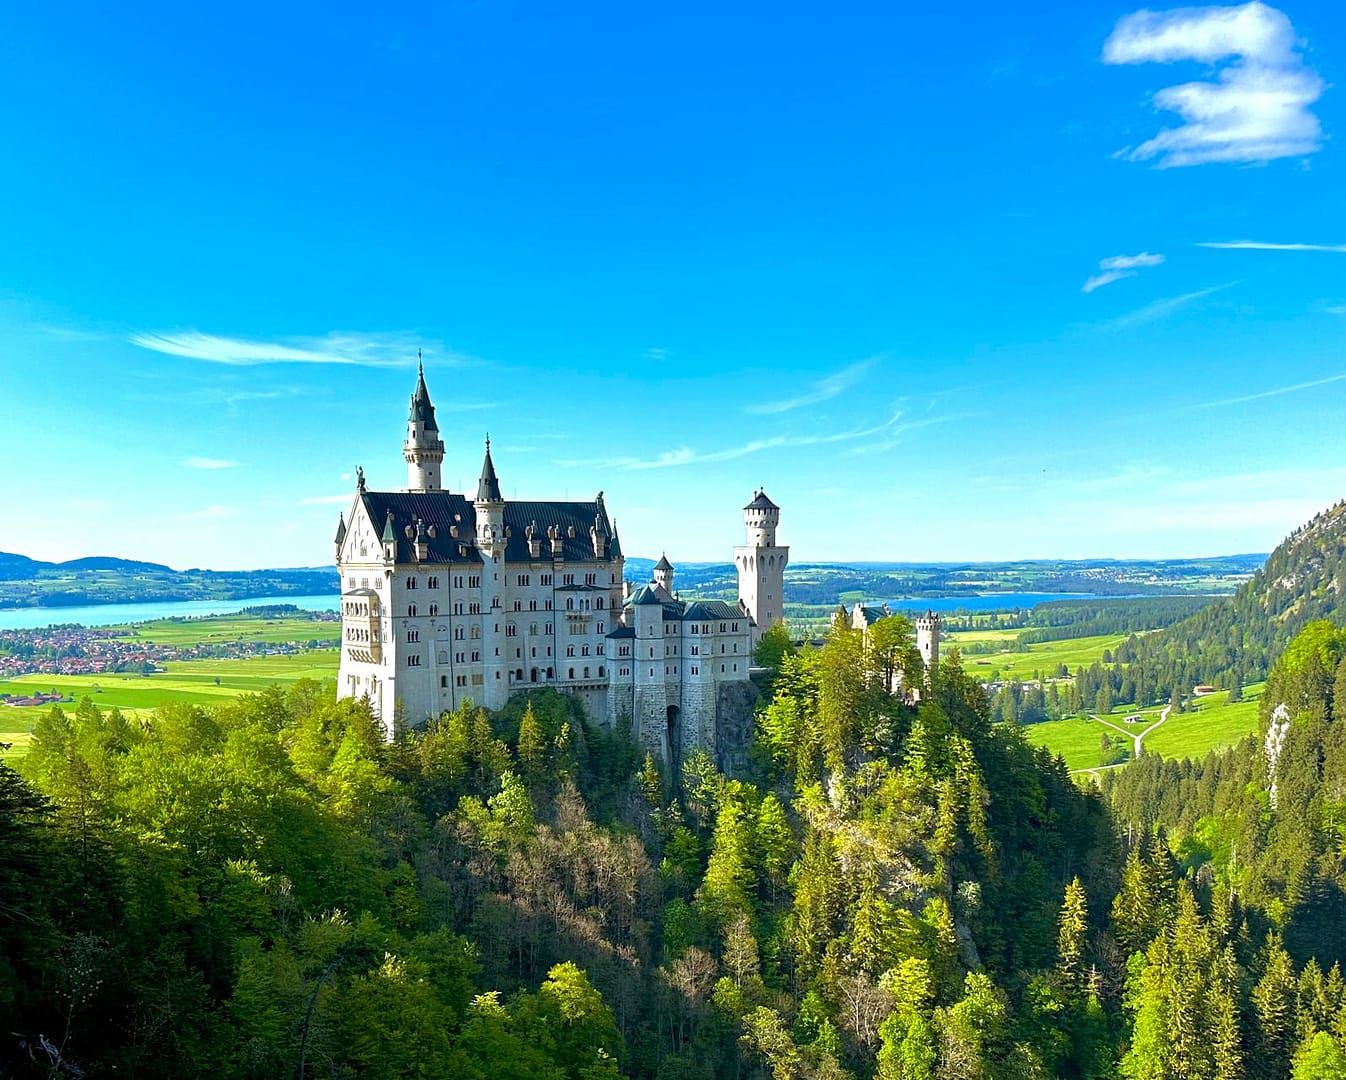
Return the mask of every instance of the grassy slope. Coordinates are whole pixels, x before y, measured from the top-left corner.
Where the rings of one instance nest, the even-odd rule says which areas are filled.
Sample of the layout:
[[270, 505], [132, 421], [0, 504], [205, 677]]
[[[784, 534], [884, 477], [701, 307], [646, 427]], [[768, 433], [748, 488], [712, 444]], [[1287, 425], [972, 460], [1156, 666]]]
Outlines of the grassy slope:
[[[334, 679], [337, 673], [339, 649], [311, 650], [298, 655], [240, 659], [173, 662], [166, 671], [147, 676], [133, 675], [70, 676], [30, 675], [0, 683], [0, 693], [24, 694], [55, 689], [78, 700], [87, 694], [98, 706], [149, 711], [163, 703], [174, 702], [203, 705], [217, 704], [243, 693], [260, 691], [273, 684], [288, 684], [303, 678]], [[19, 756], [24, 752], [32, 727], [45, 708], [0, 706], [0, 741], [14, 744], [7, 757]]]
[[996, 673], [1000, 679], [1031, 679], [1036, 670], [1050, 677], [1062, 663], [1066, 664], [1072, 672], [1101, 660], [1105, 651], [1115, 651], [1130, 635], [1117, 634], [1068, 639], [1015, 647], [1012, 638], [1020, 631], [973, 631], [951, 635], [952, 640], [940, 646], [945, 649], [963, 642], [1005, 640], [1007, 650], [991, 654], [963, 655], [963, 667], [972, 677], [987, 681]]
[[226, 615], [190, 620], [162, 620], [112, 628], [121, 631], [117, 636], [124, 640], [141, 641], [170, 645], [216, 644], [238, 642], [339, 641], [340, 623], [300, 618], [261, 619], [246, 616]]
[[[1144, 749], [1172, 758], [1199, 757], [1212, 749], [1233, 744], [1257, 729], [1259, 700], [1264, 686], [1259, 683], [1245, 688], [1243, 702], [1229, 704], [1227, 691], [1199, 699], [1189, 712], [1171, 715], [1168, 721], [1145, 738]], [[1023, 729], [1030, 741], [1064, 757], [1070, 769], [1095, 768], [1102, 764], [1100, 735], [1116, 735], [1112, 730], [1086, 718], [1075, 717], [1057, 721], [1028, 725]], [[1124, 705], [1115, 710], [1108, 718], [1126, 730], [1122, 718], [1140, 710]], [[1143, 709], [1149, 723], [1158, 709]], [[1144, 729], [1144, 725], [1136, 725], [1137, 734]]]

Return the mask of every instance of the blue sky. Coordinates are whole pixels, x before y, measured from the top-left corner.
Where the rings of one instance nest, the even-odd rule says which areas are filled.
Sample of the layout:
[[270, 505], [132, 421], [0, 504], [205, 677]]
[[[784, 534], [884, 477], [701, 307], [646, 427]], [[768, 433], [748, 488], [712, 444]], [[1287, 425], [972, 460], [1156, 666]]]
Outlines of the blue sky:
[[378, 15], [358, 7], [16, 5], [0, 27], [0, 458], [6, 466], [0, 549], [53, 559], [100, 552], [217, 568], [323, 564], [357, 464], [377, 488], [406, 483], [400, 448], [419, 347], [447, 446], [446, 483], [473, 484], [487, 430], [507, 496], [607, 497], [629, 554], [717, 560], [742, 538], [741, 507], [761, 484], [783, 508], [782, 534], [798, 561], [1186, 555], [1266, 550], [1310, 515], [1346, 495], [1345, 9], [1334, 0], [1142, 11], [1133, 3], [905, 5], [531, 4], [479, 0]]

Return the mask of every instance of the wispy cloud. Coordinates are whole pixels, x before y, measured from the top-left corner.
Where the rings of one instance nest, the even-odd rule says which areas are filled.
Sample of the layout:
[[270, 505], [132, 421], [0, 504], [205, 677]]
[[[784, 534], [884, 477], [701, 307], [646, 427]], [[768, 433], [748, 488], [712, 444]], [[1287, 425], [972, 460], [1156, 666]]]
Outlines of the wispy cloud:
[[1138, 11], [1120, 19], [1104, 46], [1103, 61], [1109, 64], [1169, 63], [1188, 59], [1211, 65], [1228, 61], [1212, 81], [1191, 82], [1159, 90], [1152, 99], [1159, 110], [1177, 113], [1185, 123], [1165, 130], [1140, 145], [1120, 152], [1131, 161], [1156, 159], [1160, 168], [1220, 162], [1261, 162], [1313, 153], [1321, 147], [1321, 125], [1309, 108], [1323, 93], [1324, 83], [1299, 55], [1294, 27], [1284, 13], [1256, 0], [1239, 6], [1181, 8], [1166, 12]]
[[651, 347], [644, 350], [643, 354], [643, 358], [650, 361], [659, 362], [668, 358], [668, 350], [660, 347]]
[[1156, 300], [1120, 317], [1101, 324], [1101, 328], [1107, 330], [1121, 330], [1157, 320], [1208, 296], [1232, 287], [1240, 282], [1231, 282], [1166, 299]]
[[750, 405], [745, 408], [746, 412], [757, 415], [775, 415], [835, 398], [857, 383], [873, 365], [877, 358], [871, 357], [851, 365], [814, 383], [809, 391], [792, 398]]
[[1256, 250], [1298, 252], [1320, 252], [1346, 254], [1346, 244], [1277, 243], [1242, 240], [1226, 242], [1199, 242], [1196, 246], [1206, 248], [1230, 250]]
[[1207, 409], [1240, 404], [1288, 394], [1346, 380], [1346, 373], [1339, 373], [1318, 379], [1291, 384], [1244, 395], [1191, 405], [1189, 409], [1194, 410]]
[[184, 467], [201, 470], [220, 470], [236, 468], [240, 465], [236, 460], [192, 456], [179, 463]]
[[1082, 288], [1083, 292], [1088, 293], [1119, 280], [1135, 276], [1138, 269], [1160, 265], [1166, 260], [1164, 255], [1145, 252], [1132, 256], [1119, 255], [1100, 260], [1099, 267], [1102, 272], [1086, 280]]
[[750, 441], [736, 446], [705, 451], [683, 446], [665, 451], [651, 458], [626, 457], [557, 461], [558, 466], [566, 467], [611, 468], [640, 471], [728, 461], [774, 449], [806, 447], [864, 441], [866, 445], [859, 449], [877, 451], [889, 448], [907, 431], [949, 421], [955, 417], [928, 417], [906, 421], [903, 411], [897, 410], [888, 419], [874, 425], [823, 434], [797, 435], [784, 434]]
[[159, 353], [232, 366], [250, 366], [279, 363], [296, 363], [380, 367], [409, 367], [417, 364], [417, 348], [423, 349], [427, 363], [456, 366], [467, 362], [468, 358], [409, 334], [378, 335], [334, 333], [318, 338], [296, 338], [273, 341], [261, 341], [185, 331], [181, 332], [149, 332], [132, 334], [129, 339], [132, 344]]

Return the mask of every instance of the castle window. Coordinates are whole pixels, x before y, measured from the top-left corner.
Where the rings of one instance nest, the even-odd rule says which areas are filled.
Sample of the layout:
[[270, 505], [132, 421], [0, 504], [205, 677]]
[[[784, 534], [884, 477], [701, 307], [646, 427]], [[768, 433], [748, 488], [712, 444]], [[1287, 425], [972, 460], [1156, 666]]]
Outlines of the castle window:
[[696, 676], [698, 673], [698, 666], [691, 666], [691, 675]]
[[352, 591], [356, 588], [356, 582], [354, 577], [350, 577], [348, 580], [348, 589]]
[[596, 574], [590, 573], [585, 575], [585, 584], [591, 586], [596, 585]]
[[575, 678], [575, 669], [572, 667], [568, 669], [568, 678], [572, 680]]
[[573, 598], [567, 598], [566, 605], [566, 610], [573, 610], [574, 606]]
[[407, 641], [410, 643], [415, 643], [419, 641], [419, 631], [415, 629], [411, 629], [407, 631]]
[[553, 624], [547, 622], [545, 629], [545, 634], [550, 636], [553, 632]]
[[567, 573], [563, 575], [563, 585], [569, 586], [574, 584], [574, 573]]
[[458, 675], [456, 678], [456, 685], [460, 687], [466, 687], [467, 683], [467, 675]]
[[739, 630], [739, 624], [736, 622], [732, 624], [733, 632], [737, 633]]
[[736, 672], [737, 670], [737, 664], [735, 663], [731, 666], [733, 666], [733, 671]]
[[468, 609], [470, 614], [480, 614], [480, 604], [476, 602], [469, 602]]
[[468, 581], [468, 588], [475, 589], [480, 588], [481, 579], [480, 576], [469, 576]]
[[465, 660], [465, 653], [461, 652], [455, 653], [455, 663], [462, 664]]
[[581, 647], [581, 654], [585, 656], [590, 655], [590, 646], [586, 644]]
[[475, 624], [470, 627], [470, 637], [474, 640], [478, 640], [480, 637], [480, 626]]
[[568, 646], [566, 653], [567, 657], [574, 657], [575, 653], [574, 646]]
[[454, 640], [463, 640], [465, 635], [464, 629], [461, 626], [454, 629]]
[[521, 586], [527, 586], [529, 583], [529, 576], [527, 575], [521, 574], [517, 576], [517, 584]]
[[438, 589], [439, 585], [438, 578], [434, 576], [428, 577], [427, 587], [431, 589]]
[[431, 604], [429, 608], [429, 613], [431, 617], [437, 616], [438, 612], [438, 604]]
[[549, 586], [553, 584], [553, 575], [549, 573], [544, 573], [540, 575], [540, 585]]
[[548, 611], [552, 610], [552, 600], [548, 597], [544, 602], [544, 608]]
[[446, 651], [440, 650], [437, 655], [437, 662], [440, 664], [446, 664], [448, 661], [448, 655]]
[[699, 654], [699, 649], [697, 645], [691, 645], [691, 655], [695, 656]]
[[595, 599], [595, 605], [598, 610], [604, 610], [604, 599], [601, 595]]
[[604, 622], [598, 622], [596, 628], [596, 632], [600, 634], [604, 633]]
[[421, 658], [419, 655], [408, 655], [407, 662], [408, 666], [420, 666]]
[[538, 633], [538, 624], [534, 623], [531, 623], [529, 629], [529, 634], [535, 637]]
[[517, 681], [522, 682], [524, 678], [524, 674], [523, 669], [516, 669], [515, 674]]
[[522, 653], [521, 648], [516, 648], [516, 659], [522, 659]]
[[513, 603], [513, 610], [517, 612], [522, 610], [522, 600], [515, 600]]
[[517, 628], [515, 624], [509, 623], [506, 627], [506, 637], [513, 637], [517, 636]]
[[654, 655], [654, 649], [651, 647], [649, 651], [651, 659]]
[[598, 677], [601, 678], [605, 677], [605, 668], [601, 664], [598, 668]]
[[537, 611], [537, 600], [529, 600], [529, 611]]
[[600, 656], [604, 655], [605, 651], [605, 646], [600, 642], [596, 647], [596, 654]]
[[406, 587], [410, 590], [413, 590], [417, 588], [417, 580], [414, 576], [407, 579]]
[[649, 671], [649, 674], [651, 678], [653, 678], [655, 674], [655, 670], [652, 666]]
[[440, 688], [448, 688], [448, 675], [441, 675], [440, 680]]
[[583, 670], [583, 677], [586, 679], [590, 678], [590, 667], [586, 666]]
[[554, 670], [551, 666], [546, 669], [546, 678], [550, 680], [554, 678]]
[[726, 624], [722, 622], [720, 625], [720, 633], [726, 633]]
[[413, 604], [408, 606], [408, 617], [415, 617], [417, 612], [416, 610], [416, 606]]
[[725, 673], [725, 665], [721, 663], [720, 668], [721, 673]]
[[463, 586], [463, 577], [460, 575], [456, 575], [453, 579], [453, 587], [461, 589]]
[[471, 659], [474, 663], [480, 661], [480, 652], [475, 650], [471, 652]]

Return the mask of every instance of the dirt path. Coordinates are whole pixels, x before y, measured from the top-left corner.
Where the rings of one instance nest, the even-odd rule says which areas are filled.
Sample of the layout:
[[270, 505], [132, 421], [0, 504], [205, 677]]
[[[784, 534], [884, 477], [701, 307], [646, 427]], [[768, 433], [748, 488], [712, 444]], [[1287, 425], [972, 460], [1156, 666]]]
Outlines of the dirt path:
[[1142, 752], [1142, 741], [1144, 737], [1159, 727], [1168, 719], [1172, 707], [1170, 703], [1162, 711], [1159, 719], [1140, 733], [1135, 734], [1095, 714], [1089, 714], [1091, 718], [1108, 727], [1132, 739], [1134, 743], [1134, 751], [1133, 758], [1138, 758]]

